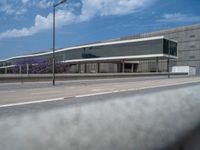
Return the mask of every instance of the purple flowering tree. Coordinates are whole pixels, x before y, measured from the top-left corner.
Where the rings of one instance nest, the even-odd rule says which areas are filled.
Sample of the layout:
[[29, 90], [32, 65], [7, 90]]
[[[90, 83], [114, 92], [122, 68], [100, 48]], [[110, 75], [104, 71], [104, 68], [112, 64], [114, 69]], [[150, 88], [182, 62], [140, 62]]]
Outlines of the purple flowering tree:
[[[41, 74], [52, 73], [52, 58], [32, 57], [28, 57], [30, 58], [25, 58], [21, 60], [16, 62], [16, 66], [12, 68], [11, 67], [11, 72], [14, 73], [20, 73], [20, 67], [21, 69], [21, 73], [25, 74], [26, 72], [27, 74], [27, 64], [28, 66], [28, 72], [31, 74]], [[55, 71], [57, 73], [65, 73], [69, 72], [69, 66], [68, 64], [57, 61], [56, 60]]]

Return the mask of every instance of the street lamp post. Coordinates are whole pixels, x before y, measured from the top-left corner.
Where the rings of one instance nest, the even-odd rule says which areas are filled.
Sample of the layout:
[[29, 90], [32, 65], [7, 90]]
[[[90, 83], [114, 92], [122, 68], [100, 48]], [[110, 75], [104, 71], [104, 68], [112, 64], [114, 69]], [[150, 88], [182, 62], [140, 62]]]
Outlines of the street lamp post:
[[56, 7], [63, 3], [67, 1], [68, 0], [62, 0], [58, 3], [53, 5], [53, 51], [52, 56], [53, 54], [52, 58], [53, 56], [52, 63], [52, 68], [53, 78], [52, 83], [54, 87], [55, 83], [55, 11]]

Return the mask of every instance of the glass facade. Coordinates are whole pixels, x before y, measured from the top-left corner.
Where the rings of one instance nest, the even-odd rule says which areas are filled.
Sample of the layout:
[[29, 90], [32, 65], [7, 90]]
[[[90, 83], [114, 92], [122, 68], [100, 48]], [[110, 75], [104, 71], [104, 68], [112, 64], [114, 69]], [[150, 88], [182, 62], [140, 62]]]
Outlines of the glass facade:
[[169, 40], [164, 39], [163, 42], [164, 42], [163, 45], [163, 53], [166, 54], [174, 56], [177, 56], [177, 43]]
[[[160, 38], [161, 39], [156, 39], [140, 41], [131, 42], [123, 43], [116, 43], [108, 45], [104, 45], [98, 46], [84, 46], [81, 48], [77, 48], [65, 50], [58, 52], [56, 52], [56, 61], [74, 60], [79, 59], [101, 58], [108, 58], [108, 59], [112, 57], [120, 57], [146, 55], [166, 54], [174, 56], [177, 56], [177, 43], [166, 39]], [[52, 54], [46, 54], [39, 56], [35, 56], [19, 58], [14, 58], [10, 60], [2, 62], [0, 62], [0, 66], [17, 65], [23, 63], [34, 64], [51, 60], [52, 56]]]
[[56, 54], [56, 58], [59, 60], [69, 60], [80, 59], [99, 58], [106, 58], [113, 57], [130, 56], [145, 55], [158, 54], [162, 54], [163, 52], [163, 44], [162, 39], [157, 39], [159, 40], [153, 40], [137, 42], [127, 43], [110, 45], [100, 46], [87, 47], [76, 49], [64, 51]]

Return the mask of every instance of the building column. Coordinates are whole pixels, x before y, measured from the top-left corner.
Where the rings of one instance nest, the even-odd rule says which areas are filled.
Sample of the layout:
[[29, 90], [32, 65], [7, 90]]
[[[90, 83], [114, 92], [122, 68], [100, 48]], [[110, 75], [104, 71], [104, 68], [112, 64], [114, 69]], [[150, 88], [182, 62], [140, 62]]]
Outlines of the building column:
[[26, 66], [27, 76], [29, 73], [29, 64], [26, 64]]
[[117, 63], [117, 73], [121, 72], [121, 63]]
[[170, 59], [168, 57], [167, 62], [167, 66], [168, 78], [170, 78]]
[[81, 73], [81, 63], [78, 63], [78, 73]]
[[131, 71], [133, 74], [134, 70], [134, 64], [132, 62], [131, 67]]
[[7, 74], [7, 68], [5, 66], [5, 74]]
[[157, 56], [156, 59], [156, 72], [159, 72], [159, 60]]
[[100, 63], [98, 61], [97, 66], [97, 73], [100, 73]]
[[19, 69], [19, 74], [23, 73], [22, 72], [22, 66], [20, 64]]
[[87, 63], [85, 63], [84, 66], [84, 73], [87, 73]]
[[124, 73], [125, 69], [124, 59], [123, 61], [122, 59], [122, 73]]

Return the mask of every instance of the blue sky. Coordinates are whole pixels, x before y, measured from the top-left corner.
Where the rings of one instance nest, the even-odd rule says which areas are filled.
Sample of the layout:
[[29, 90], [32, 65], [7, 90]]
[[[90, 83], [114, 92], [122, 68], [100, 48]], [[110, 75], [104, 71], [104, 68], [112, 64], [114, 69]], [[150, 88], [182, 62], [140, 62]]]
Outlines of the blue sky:
[[[89, 43], [104, 40], [116, 38], [142, 33], [155, 31], [170, 28], [187, 25], [197, 24], [200, 23], [200, 0], [68, 0], [68, 2], [57, 8], [56, 15], [56, 47], [58, 48]], [[0, 0], [0, 59], [8, 58], [9, 57], [43, 51], [47, 50], [52, 48], [52, 4], [60, 0]]]

